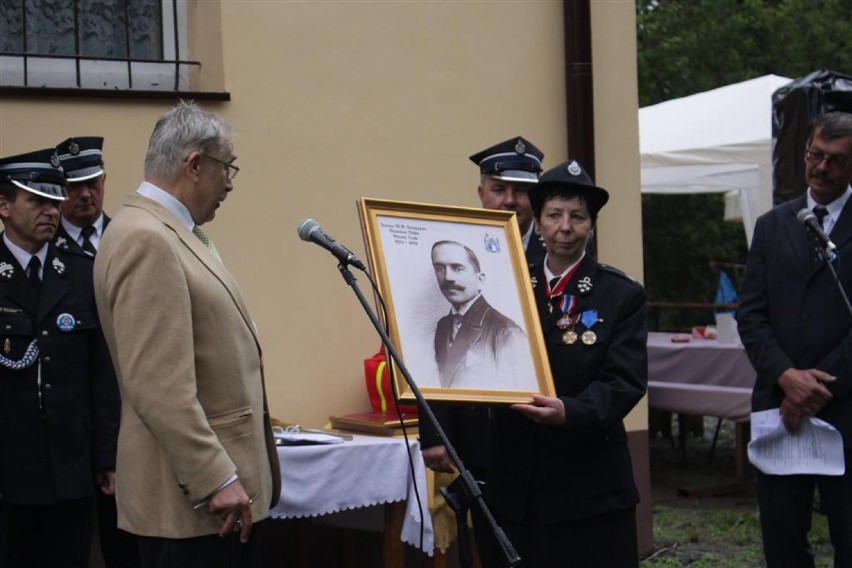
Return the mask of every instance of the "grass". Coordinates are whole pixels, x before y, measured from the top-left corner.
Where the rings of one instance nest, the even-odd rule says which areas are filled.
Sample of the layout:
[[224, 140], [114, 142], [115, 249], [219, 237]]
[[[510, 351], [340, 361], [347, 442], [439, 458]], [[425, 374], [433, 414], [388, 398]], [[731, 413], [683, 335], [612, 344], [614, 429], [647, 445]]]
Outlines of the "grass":
[[[688, 437], [686, 457], [673, 447], [670, 439], [652, 436], [650, 441], [653, 511], [654, 551], [641, 564], [641, 568], [663, 568], [687, 566], [694, 568], [759, 568], [764, 566], [758, 511], [753, 483], [747, 483], [724, 495], [698, 498], [682, 497], [678, 491], [685, 488], [730, 485], [734, 480], [734, 458], [733, 423], [724, 421], [713, 460], [708, 460], [716, 418], [705, 418], [705, 424], [692, 424], [697, 434]], [[815, 554], [817, 568], [833, 567], [833, 554], [825, 517], [815, 512], [810, 538]], [[672, 421], [672, 431], [677, 436], [676, 421]]]

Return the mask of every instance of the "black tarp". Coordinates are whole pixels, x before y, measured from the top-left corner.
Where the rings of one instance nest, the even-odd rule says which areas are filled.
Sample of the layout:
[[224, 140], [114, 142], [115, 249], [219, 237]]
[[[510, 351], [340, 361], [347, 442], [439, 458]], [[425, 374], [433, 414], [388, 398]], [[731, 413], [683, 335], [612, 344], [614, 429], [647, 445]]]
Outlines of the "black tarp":
[[848, 112], [852, 112], [852, 76], [828, 70], [822, 69], [797, 79], [775, 91], [772, 98], [773, 174], [773, 204], [776, 205], [802, 195], [807, 188], [804, 169], [804, 154], [811, 123], [819, 115], [836, 110]]

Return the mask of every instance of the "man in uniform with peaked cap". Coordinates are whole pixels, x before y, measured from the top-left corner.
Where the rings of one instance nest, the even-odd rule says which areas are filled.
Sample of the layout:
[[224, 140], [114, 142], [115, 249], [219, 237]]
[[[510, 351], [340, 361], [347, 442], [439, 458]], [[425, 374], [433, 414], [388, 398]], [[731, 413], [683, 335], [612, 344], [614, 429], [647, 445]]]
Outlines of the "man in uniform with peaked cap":
[[57, 145], [57, 151], [66, 179], [66, 188], [68, 199], [61, 204], [61, 219], [56, 238], [56, 245], [64, 250], [69, 250], [77, 253], [84, 251], [92, 255], [96, 253], [102, 233], [110, 219], [103, 214], [105, 174], [102, 149], [104, 139], [100, 137], [71, 137]]
[[92, 283], [92, 258], [68, 254], [51, 244], [59, 222], [59, 205], [66, 199], [64, 174], [53, 148], [0, 159], [0, 218], [5, 226], [0, 241], [0, 474], [0, 566], [88, 568], [93, 512], [93, 478], [114, 470], [118, 420], [116, 381], [107, 347], [99, 327]]
[[[102, 137], [70, 137], [57, 145], [57, 153], [65, 174], [67, 199], [60, 206], [61, 216], [54, 243], [58, 249], [74, 254], [92, 256], [96, 254], [100, 239], [110, 219], [103, 212], [105, 177]], [[95, 504], [97, 511], [98, 539], [106, 568], [132, 568], [140, 566], [138, 547], [134, 535], [118, 529], [115, 497], [113, 493], [107, 493], [114, 484], [102, 478], [96, 480]], [[114, 403], [120, 407], [120, 397]]]
[[533, 216], [528, 197], [528, 191], [538, 180], [542, 170], [543, 153], [525, 138], [519, 136], [499, 143], [473, 155], [469, 159], [480, 168], [480, 183], [478, 189], [478, 194], [483, 207], [487, 209], [515, 211], [528, 261], [532, 265], [542, 260], [545, 252], [540, 239], [533, 232]]

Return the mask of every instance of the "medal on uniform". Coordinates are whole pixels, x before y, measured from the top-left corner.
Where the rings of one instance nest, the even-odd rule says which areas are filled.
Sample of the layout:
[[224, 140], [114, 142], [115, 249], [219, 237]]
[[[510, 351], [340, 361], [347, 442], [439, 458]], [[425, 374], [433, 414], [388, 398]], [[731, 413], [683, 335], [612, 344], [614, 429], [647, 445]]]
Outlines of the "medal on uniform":
[[562, 342], [567, 345], [571, 345], [576, 343], [578, 337], [576, 332], [572, 329], [568, 329], [562, 336]]
[[564, 294], [559, 301], [559, 308], [562, 315], [556, 324], [560, 329], [564, 330], [575, 325], [579, 317], [579, 314], [569, 315], [576, 306], [576, 297], [572, 295]]
[[581, 336], [582, 342], [586, 345], [592, 345], [596, 343], [597, 339], [596, 333], [591, 329], [598, 321], [598, 314], [597, 310], [588, 310], [583, 312], [580, 319], [583, 324], [587, 329]]

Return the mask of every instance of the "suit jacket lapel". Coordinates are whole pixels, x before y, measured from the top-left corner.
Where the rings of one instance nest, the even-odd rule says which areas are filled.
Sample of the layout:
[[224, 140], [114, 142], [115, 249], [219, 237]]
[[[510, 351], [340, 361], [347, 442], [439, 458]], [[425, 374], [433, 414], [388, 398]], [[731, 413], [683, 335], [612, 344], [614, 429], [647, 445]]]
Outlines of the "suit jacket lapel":
[[462, 324], [455, 339], [452, 344], [448, 349], [447, 356], [447, 365], [450, 375], [453, 375], [464, 360], [471, 346], [477, 342], [483, 333], [482, 320], [485, 314], [490, 308], [486, 301], [480, 296], [474, 303], [463, 318]]
[[831, 232], [830, 238], [840, 250], [852, 239], [852, 198], [846, 200], [847, 201], [842, 210], [840, 215]]
[[800, 224], [796, 218], [797, 212], [801, 209], [807, 207], [807, 200], [804, 195], [795, 201], [794, 208], [789, 211], [789, 215], [783, 220], [786, 237], [788, 240], [790, 249], [798, 259], [804, 271], [809, 274], [814, 272], [819, 269], [819, 265], [813, 262], [814, 253], [812, 240], [808, 234], [806, 229]]
[[164, 225], [174, 232], [190, 253], [197, 257], [226, 289], [237, 307], [254, 338], [259, 352], [260, 348], [260, 343], [256, 333], [255, 327], [239, 289], [231, 274], [224, 266], [190, 230], [164, 207], [152, 199], [136, 194], [130, 194], [125, 203], [128, 206], [141, 208], [149, 212], [159, 219]]
[[3, 240], [0, 238], [0, 277], [3, 281], [8, 283], [6, 298], [34, 317], [37, 313], [39, 297], [26, 277], [25, 270], [20, 265]]
[[41, 323], [51, 311], [68, 292], [68, 283], [66, 279], [66, 267], [64, 262], [56, 256], [54, 246], [49, 247], [43, 274], [40, 298], [36, 320], [36, 324]]

